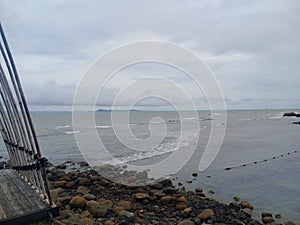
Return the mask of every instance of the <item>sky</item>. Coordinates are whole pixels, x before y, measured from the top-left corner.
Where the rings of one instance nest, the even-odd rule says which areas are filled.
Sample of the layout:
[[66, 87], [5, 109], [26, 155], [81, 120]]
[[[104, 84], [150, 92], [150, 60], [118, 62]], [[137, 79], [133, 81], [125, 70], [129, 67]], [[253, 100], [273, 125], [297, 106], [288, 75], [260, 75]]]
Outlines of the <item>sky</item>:
[[[0, 0], [0, 18], [16, 62], [28, 102], [33, 107], [51, 107], [62, 108], [72, 105], [75, 92], [87, 70], [98, 58], [116, 47], [129, 43], [146, 40], [167, 41], [188, 49], [198, 55], [207, 65], [215, 77], [222, 90], [227, 109], [300, 108], [300, 98], [299, 94], [300, 84], [300, 2], [296, 0], [196, 0], [178, 1], [174, 0], [156, 1], [135, 0], [125, 1], [84, 1], [64, 0], [46, 1], [30, 0], [24, 1]], [[142, 78], [157, 77], [168, 78], [187, 91], [199, 109], [206, 109], [205, 94], [197, 88], [191, 79], [181, 72], [165, 65], [145, 64], [132, 66], [117, 73], [105, 87], [97, 103], [99, 107], [110, 107], [119, 91], [125, 86]], [[134, 99], [154, 92], [150, 87], [162, 85], [163, 82], [154, 81], [125, 96], [120, 106], [124, 107]], [[168, 100], [150, 98], [139, 101], [138, 106], [155, 109], [169, 106]], [[167, 89], [165, 98], [178, 99], [178, 104], [183, 104], [173, 91]]]

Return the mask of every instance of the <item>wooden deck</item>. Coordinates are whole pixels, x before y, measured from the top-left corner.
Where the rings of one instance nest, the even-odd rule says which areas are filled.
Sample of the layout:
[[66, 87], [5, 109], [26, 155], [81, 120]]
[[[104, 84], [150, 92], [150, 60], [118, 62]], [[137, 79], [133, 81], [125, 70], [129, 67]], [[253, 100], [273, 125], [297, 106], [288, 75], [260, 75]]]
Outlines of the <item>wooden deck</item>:
[[37, 192], [21, 178], [16, 171], [8, 169], [2, 169], [0, 172], [0, 225], [22, 224], [26, 224], [40, 220], [49, 218], [50, 212], [56, 216], [57, 212], [57, 208], [52, 208], [40, 197]]

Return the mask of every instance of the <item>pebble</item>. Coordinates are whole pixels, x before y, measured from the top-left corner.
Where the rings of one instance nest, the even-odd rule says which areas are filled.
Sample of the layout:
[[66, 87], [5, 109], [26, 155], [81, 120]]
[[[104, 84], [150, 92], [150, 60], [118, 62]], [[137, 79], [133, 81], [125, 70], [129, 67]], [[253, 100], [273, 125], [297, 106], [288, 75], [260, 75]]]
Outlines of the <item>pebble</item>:
[[118, 204], [119, 207], [123, 207], [125, 210], [129, 210], [130, 211], [133, 207], [133, 205], [131, 201], [123, 200], [121, 200]]
[[243, 201], [242, 200], [240, 204], [242, 208], [246, 208], [253, 209], [254, 208], [252, 204], [251, 205], [248, 201], [244, 200]]
[[267, 217], [263, 217], [262, 220], [262, 221], [264, 224], [268, 224], [269, 222], [269, 224], [276, 221], [271, 217], [265, 216]]
[[189, 220], [184, 220], [180, 222], [179, 221], [178, 225], [194, 225], [195, 223]]
[[84, 198], [79, 196], [76, 196], [72, 198], [70, 202], [70, 205], [75, 208], [84, 208], [87, 204], [86, 198], [85, 200]]
[[131, 212], [129, 212], [125, 210], [124, 210], [120, 212], [119, 215], [119, 220], [122, 221], [130, 222], [134, 222], [135, 218], [135, 214]]
[[107, 213], [107, 209], [109, 209], [104, 205], [102, 205], [97, 202], [92, 200], [87, 203], [88, 209], [89, 212], [95, 217], [102, 217]]
[[288, 225], [295, 225], [297, 224], [292, 221], [287, 221], [283, 224]]
[[201, 220], [205, 220], [213, 216], [214, 215], [214, 211], [211, 209], [207, 209], [203, 210], [199, 215], [198, 213], [197, 218]]
[[191, 207], [187, 207], [189, 208], [185, 208], [182, 212], [181, 215], [184, 217], [189, 217], [192, 211], [192, 208]]

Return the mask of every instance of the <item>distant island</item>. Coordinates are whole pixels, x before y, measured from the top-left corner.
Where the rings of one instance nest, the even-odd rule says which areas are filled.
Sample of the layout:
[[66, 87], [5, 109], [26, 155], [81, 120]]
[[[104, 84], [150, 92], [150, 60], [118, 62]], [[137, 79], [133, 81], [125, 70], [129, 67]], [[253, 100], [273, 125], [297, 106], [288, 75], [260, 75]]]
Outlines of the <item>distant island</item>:
[[114, 112], [112, 111], [117, 112], [124, 112], [128, 111], [133, 112], [139, 112], [140, 110], [133, 109], [127, 110], [119, 110], [105, 109], [99, 109], [95, 111], [98, 112]]

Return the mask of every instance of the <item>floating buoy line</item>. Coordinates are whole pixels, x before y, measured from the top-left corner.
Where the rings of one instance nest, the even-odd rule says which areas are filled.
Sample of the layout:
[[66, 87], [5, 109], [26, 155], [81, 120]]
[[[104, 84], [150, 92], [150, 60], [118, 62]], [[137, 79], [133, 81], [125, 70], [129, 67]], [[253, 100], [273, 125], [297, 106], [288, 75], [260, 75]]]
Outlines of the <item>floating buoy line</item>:
[[216, 171], [224, 170], [228, 171], [232, 169], [236, 169], [245, 167], [258, 164], [266, 162], [273, 160], [279, 159], [287, 156], [292, 154], [299, 153], [299, 151], [298, 150], [294, 150], [294, 151], [283, 154], [278, 155], [273, 157], [261, 160], [248, 163], [247, 163], [240, 165], [235, 166], [227, 167], [223, 169], [218, 169], [213, 171]]

